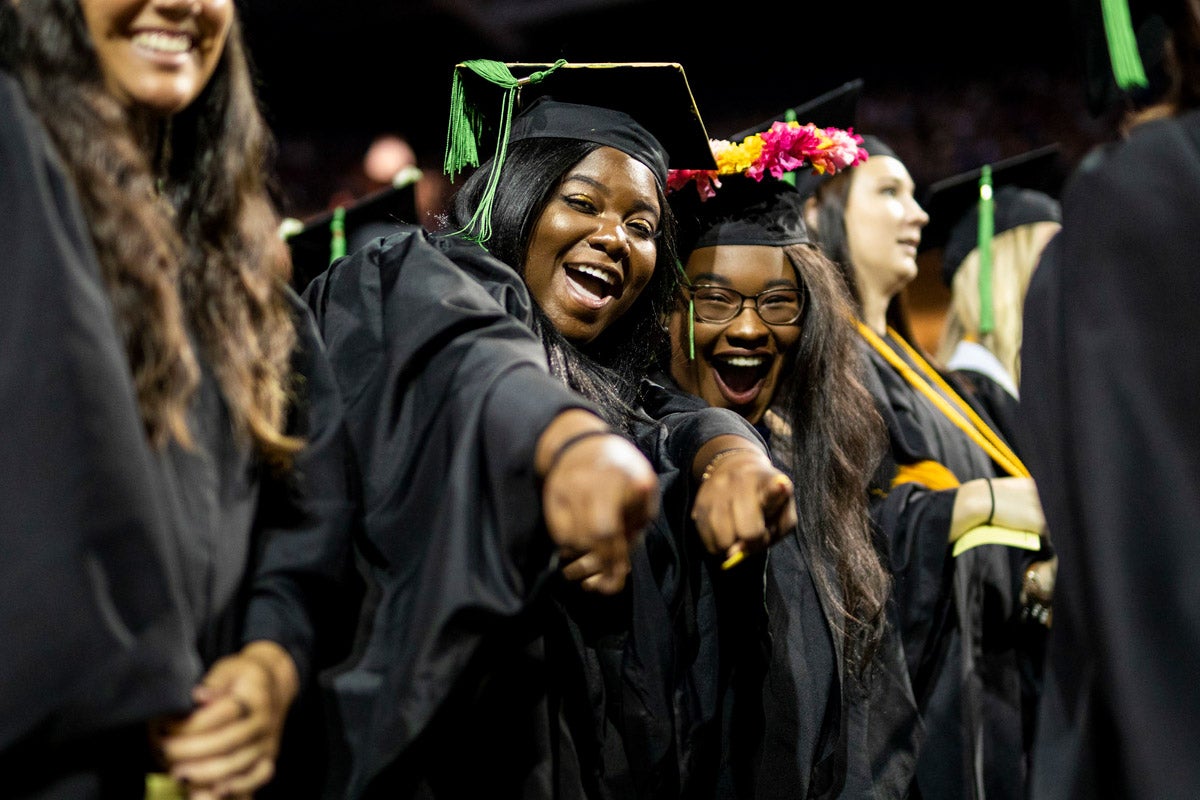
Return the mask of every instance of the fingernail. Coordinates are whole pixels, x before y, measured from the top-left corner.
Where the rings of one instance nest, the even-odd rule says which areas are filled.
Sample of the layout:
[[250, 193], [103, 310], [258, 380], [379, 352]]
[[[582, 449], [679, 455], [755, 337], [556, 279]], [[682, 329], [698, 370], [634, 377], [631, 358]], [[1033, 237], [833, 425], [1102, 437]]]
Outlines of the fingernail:
[[722, 569], [726, 570], [731, 568], [742, 562], [745, 558], [745, 551], [739, 550], [728, 557], [722, 564]]

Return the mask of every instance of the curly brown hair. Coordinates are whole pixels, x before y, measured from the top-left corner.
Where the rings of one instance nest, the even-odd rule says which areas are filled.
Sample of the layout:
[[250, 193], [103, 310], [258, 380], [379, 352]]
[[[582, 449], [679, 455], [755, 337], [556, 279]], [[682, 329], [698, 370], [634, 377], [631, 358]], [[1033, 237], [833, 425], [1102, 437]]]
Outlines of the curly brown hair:
[[152, 443], [161, 449], [171, 440], [191, 446], [186, 411], [200, 380], [200, 356], [211, 368], [223, 392], [238, 434], [248, 439], [268, 462], [285, 466], [303, 442], [284, 433], [292, 393], [290, 359], [297, 337], [284, 290], [291, 268], [287, 247], [278, 236], [278, 215], [269, 196], [267, 170], [274, 144], [254, 96], [249, 65], [236, 17], [213, 78], [189, 107], [168, 120], [123, 107], [104, 91], [102, 74], [78, 0], [24, 0], [6, 15], [0, 36], [31, 104], [74, 179], [125, 344], [145, 428]]

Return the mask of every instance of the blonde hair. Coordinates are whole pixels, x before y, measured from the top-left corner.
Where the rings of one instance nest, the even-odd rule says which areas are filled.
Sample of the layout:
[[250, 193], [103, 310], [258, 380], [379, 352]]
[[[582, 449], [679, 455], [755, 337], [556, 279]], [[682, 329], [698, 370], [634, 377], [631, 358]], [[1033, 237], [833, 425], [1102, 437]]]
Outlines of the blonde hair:
[[1022, 312], [1025, 295], [1045, 242], [1037, 223], [1017, 226], [994, 237], [992, 241], [993, 252], [992, 285], [994, 329], [987, 334], [980, 334], [979, 328], [981, 309], [979, 286], [979, 250], [975, 249], [970, 252], [954, 274], [951, 287], [951, 302], [946, 317], [938, 349], [938, 357], [942, 364], [948, 362], [959, 342], [966, 340], [978, 343], [995, 355], [1009, 373], [1015, 384], [1019, 386], [1020, 352], [1022, 337]]

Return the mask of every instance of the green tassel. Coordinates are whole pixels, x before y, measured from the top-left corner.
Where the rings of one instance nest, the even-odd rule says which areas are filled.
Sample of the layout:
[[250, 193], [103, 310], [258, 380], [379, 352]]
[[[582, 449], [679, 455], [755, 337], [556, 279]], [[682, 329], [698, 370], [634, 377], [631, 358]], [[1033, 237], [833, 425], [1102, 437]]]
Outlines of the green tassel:
[[977, 246], [979, 253], [979, 270], [980, 318], [979, 331], [981, 335], [988, 334], [994, 330], [993, 287], [992, 279], [993, 269], [993, 260], [992, 243], [994, 227], [994, 212], [992, 170], [990, 165], [983, 165], [979, 183], [978, 232]]
[[1115, 80], [1119, 88], [1124, 90], [1147, 87], [1148, 83], [1138, 49], [1136, 37], [1132, 24], [1129, 8], [1126, 0], [1101, 0], [1101, 7], [1108, 46]]
[[[545, 71], [533, 73], [524, 79], [517, 79], [505, 63], [492, 60], [479, 59], [466, 61], [462, 65], [489, 82], [503, 89], [496, 152], [492, 161], [492, 169], [478, 207], [460, 234], [475, 231], [470, 237], [481, 244], [491, 237], [491, 211], [503, 164], [506, 156], [512, 121], [520, 87], [526, 84], [536, 84], [568, 62], [562, 58]], [[452, 84], [450, 116], [443, 170], [451, 180], [467, 166], [475, 167], [479, 165], [478, 142], [483, 133], [484, 117], [474, 105], [468, 102], [460, 72], [456, 68]]]
[[688, 336], [689, 340], [689, 361], [695, 361], [695, 339], [694, 328], [695, 322], [694, 301], [689, 296]]
[[[695, 360], [695, 342], [694, 327], [695, 321], [694, 302], [689, 292], [688, 315], [689, 360]], [[681, 285], [686, 287], [690, 287], [690, 282], [687, 277], [686, 272], [678, 257], [675, 261], [675, 265], [679, 274]]]
[[331, 239], [330, 244], [330, 263], [346, 255], [347, 249], [345, 230], [345, 219], [346, 211], [344, 206], [339, 206], [334, 209], [330, 224]]

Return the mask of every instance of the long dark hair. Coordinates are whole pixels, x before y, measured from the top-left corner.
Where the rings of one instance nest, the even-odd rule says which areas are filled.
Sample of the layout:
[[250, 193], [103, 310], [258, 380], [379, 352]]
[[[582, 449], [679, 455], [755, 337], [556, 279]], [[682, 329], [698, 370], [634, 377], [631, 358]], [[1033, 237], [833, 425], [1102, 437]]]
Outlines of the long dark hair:
[[818, 567], [813, 573], [821, 593], [842, 614], [838, 630], [846, 644], [847, 673], [865, 681], [885, 628], [885, 605], [891, 590], [891, 577], [874, 545], [868, 507], [868, 485], [887, 444], [886, 429], [862, 378], [865, 367], [850, 320], [853, 314], [852, 302], [834, 264], [813, 245], [795, 244], [784, 249], [807, 296], [799, 336], [771, 406], [789, 425], [792, 436], [772, 438], [774, 454], [794, 476], [802, 542], [815, 564], [834, 565], [836, 576]]
[[[855, 171], [853, 167], [828, 178], [815, 191], [817, 220], [815, 225], [809, 227], [809, 232], [825, 254], [836, 266], [842, 278], [845, 288], [855, 305], [857, 316], [861, 316], [862, 304], [854, 266], [850, 259], [845, 221], [845, 210]], [[904, 298], [905, 292], [899, 292], [890, 300], [886, 313], [886, 322], [908, 342], [917, 347]]]
[[291, 266], [286, 248], [277, 235], [278, 218], [268, 194], [266, 170], [274, 145], [254, 97], [249, 66], [236, 17], [214, 76], [190, 107], [166, 120], [120, 106], [103, 88], [103, 77], [78, 0], [24, 0], [4, 17], [0, 50], [14, 66], [30, 103], [74, 179], [125, 342], [145, 428], [151, 441], [160, 448], [172, 439], [188, 446], [187, 407], [199, 381], [199, 365], [187, 332], [192, 331], [225, 396], [237, 431], [253, 442], [263, 457], [284, 464], [302, 443], [283, 433], [291, 393], [290, 358], [297, 337], [282, 289]]
[[[602, 408], [609, 422], [629, 431], [633, 420], [646, 418], [638, 410], [637, 393], [640, 380], [667, 339], [660, 322], [678, 284], [675, 272], [675, 221], [660, 186], [658, 193], [662, 211], [655, 269], [653, 277], [627, 312], [585, 347], [577, 347], [562, 336], [535, 303], [536, 328], [545, 345], [552, 372]], [[528, 250], [534, 226], [568, 171], [601, 145], [572, 139], [544, 138], [516, 141], [509, 146], [497, 188], [491, 217], [492, 234], [485, 244], [490, 253], [513, 268], [524, 278]], [[479, 203], [493, 163], [487, 162], [472, 174], [454, 198], [453, 219], [457, 226], [466, 226]]]

